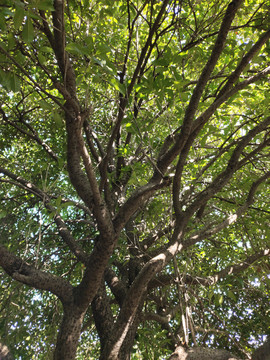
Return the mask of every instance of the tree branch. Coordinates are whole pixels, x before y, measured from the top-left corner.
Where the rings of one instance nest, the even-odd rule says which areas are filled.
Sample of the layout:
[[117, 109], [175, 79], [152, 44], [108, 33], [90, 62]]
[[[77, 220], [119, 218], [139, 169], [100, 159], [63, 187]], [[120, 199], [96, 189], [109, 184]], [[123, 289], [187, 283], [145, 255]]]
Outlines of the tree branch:
[[39, 198], [39, 200], [43, 202], [44, 206], [52, 213], [55, 213], [54, 220], [57, 226], [60, 235], [63, 241], [67, 244], [69, 248], [80, 262], [87, 263], [87, 256], [80, 246], [75, 240], [69, 230], [65, 223], [59, 214], [57, 213], [55, 208], [51, 205], [50, 200], [51, 200], [48, 194], [44, 192], [31, 182], [22, 178], [22, 177], [18, 176], [11, 172], [1, 167], [0, 168], [0, 173], [2, 173], [11, 179], [15, 180], [14, 184], [23, 188], [23, 189]]
[[47, 290], [56, 295], [63, 303], [71, 301], [72, 297], [72, 293], [73, 287], [65, 280], [60, 277], [53, 275], [49, 273], [38, 270], [24, 262], [21, 258], [10, 253], [4, 246], [0, 245], [0, 264], [7, 274], [15, 280], [40, 290]]
[[[27, 123], [27, 127], [31, 130], [32, 133], [30, 133], [17, 125], [15, 122], [9, 119], [2, 108], [0, 106], [0, 112], [2, 115], [5, 122], [10, 125], [16, 129], [21, 133], [25, 135], [31, 139], [35, 140], [39, 145], [41, 145], [46, 152], [53, 160], [58, 161], [58, 157], [54, 151], [41, 139], [39, 137], [36, 131], [28, 124]], [[23, 122], [24, 124], [26, 123], [24, 122]]]

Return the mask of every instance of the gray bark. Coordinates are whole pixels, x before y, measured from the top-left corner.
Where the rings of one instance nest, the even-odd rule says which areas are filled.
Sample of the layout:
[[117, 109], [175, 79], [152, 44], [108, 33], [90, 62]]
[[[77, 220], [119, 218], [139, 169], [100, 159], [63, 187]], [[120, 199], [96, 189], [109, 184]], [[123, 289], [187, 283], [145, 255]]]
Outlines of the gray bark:
[[180, 345], [170, 357], [169, 360], [239, 360], [235, 357], [229, 352], [225, 350], [215, 349], [197, 347], [188, 349], [186, 349]]
[[[219, 349], [213, 349], [209, 348], [197, 347], [187, 349], [181, 346], [176, 348], [174, 353], [170, 356], [168, 360], [240, 360], [229, 352], [225, 350]], [[252, 356], [252, 360], [270, 360], [270, 338], [264, 344], [254, 351]]]

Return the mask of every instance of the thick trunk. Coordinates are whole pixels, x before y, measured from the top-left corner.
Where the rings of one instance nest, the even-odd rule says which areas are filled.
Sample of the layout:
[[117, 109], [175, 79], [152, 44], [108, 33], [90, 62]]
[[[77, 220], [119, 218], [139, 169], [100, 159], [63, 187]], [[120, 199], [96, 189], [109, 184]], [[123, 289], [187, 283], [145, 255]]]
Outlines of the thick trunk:
[[75, 359], [81, 330], [81, 328], [85, 312], [79, 312], [76, 308], [72, 307], [64, 308], [64, 314], [62, 322], [59, 333], [58, 332], [57, 342], [54, 354], [54, 360], [71, 360]]
[[117, 339], [114, 338], [114, 341], [112, 341], [115, 332], [118, 330], [114, 327], [110, 337], [107, 340], [103, 347], [99, 360], [130, 360], [131, 356], [132, 349], [134, 345], [135, 338], [137, 331], [141, 318], [141, 313], [143, 301], [141, 303], [133, 321], [127, 324], [127, 332], [123, 337], [122, 335]]
[[[131, 352], [134, 344], [135, 336], [137, 332], [138, 323], [135, 323], [134, 323], [132, 327], [129, 331], [122, 345], [120, 350], [118, 359], [121, 360], [130, 360], [131, 358]], [[134, 321], [136, 322], [136, 320]]]

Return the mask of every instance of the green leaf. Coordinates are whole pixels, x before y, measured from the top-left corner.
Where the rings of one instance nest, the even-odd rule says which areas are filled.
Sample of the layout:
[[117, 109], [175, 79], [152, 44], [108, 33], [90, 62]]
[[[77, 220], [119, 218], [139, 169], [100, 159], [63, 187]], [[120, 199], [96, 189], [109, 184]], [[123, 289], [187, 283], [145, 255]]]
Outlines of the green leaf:
[[40, 49], [40, 51], [41, 51], [45, 53], [53, 53], [53, 49], [50, 47], [46, 46], [42, 46]]
[[37, 4], [38, 5], [36, 5], [39, 10], [49, 11], [53, 11], [54, 10], [53, 1], [54, 0], [39, 0]]
[[22, 37], [25, 42], [28, 43], [32, 42], [34, 38], [34, 30], [32, 22], [30, 17], [28, 16], [27, 15], [27, 19], [23, 28], [22, 33]]
[[14, 20], [14, 26], [15, 30], [18, 30], [22, 24], [25, 14], [25, 12], [23, 8], [21, 7], [17, 7], [15, 12], [13, 22]]
[[38, 54], [38, 59], [41, 65], [42, 64], [43, 65], [46, 61], [46, 57], [43, 55], [42, 54], [40, 51]]
[[60, 195], [56, 200], [56, 207], [59, 208], [62, 200], [62, 198]]
[[187, 102], [189, 98], [189, 94], [187, 93], [180, 93], [180, 95], [179, 96], [181, 101], [183, 102]]
[[72, 54], [77, 55], [88, 55], [88, 51], [86, 47], [80, 44], [75, 43], [73, 42], [74, 43], [69, 43], [66, 47], [66, 51], [67, 51]]
[[20, 82], [18, 77], [13, 73], [12, 73], [10, 77], [10, 89], [14, 92], [18, 92], [20, 89]]
[[1, 85], [9, 91], [18, 92], [20, 89], [20, 81], [18, 77], [18, 76], [11, 72], [9, 73], [4, 71], [0, 71], [0, 81]]
[[227, 294], [229, 298], [236, 302], [237, 300], [237, 299], [233, 291], [229, 290]]
[[125, 95], [126, 90], [124, 84], [122, 84], [116, 79], [114, 78], [109, 81], [112, 86], [118, 91], [122, 94]]
[[40, 107], [46, 110], [51, 110], [52, 107], [50, 103], [46, 102], [45, 100], [41, 100], [39, 103]]
[[7, 212], [5, 210], [0, 210], [0, 219], [4, 218], [5, 216], [6, 218]]
[[52, 116], [55, 122], [57, 127], [59, 128], [63, 126], [63, 121], [62, 117], [57, 110], [55, 110], [52, 112]]

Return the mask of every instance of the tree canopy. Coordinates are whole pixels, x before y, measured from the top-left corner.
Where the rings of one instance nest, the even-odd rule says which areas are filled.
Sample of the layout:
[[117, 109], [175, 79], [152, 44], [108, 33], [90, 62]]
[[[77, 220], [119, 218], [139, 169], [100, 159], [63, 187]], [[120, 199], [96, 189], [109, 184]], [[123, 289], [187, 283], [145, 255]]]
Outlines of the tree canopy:
[[270, 236], [270, 152], [270, 81], [270, 7], [268, 1], [258, 0], [162, 0], [109, 0], [0, 0], [0, 161], [0, 341], [7, 345], [16, 359], [92, 360], [168, 359], [178, 345], [217, 348], [229, 351], [239, 358], [248, 358], [270, 333], [270, 279], [269, 274]]

